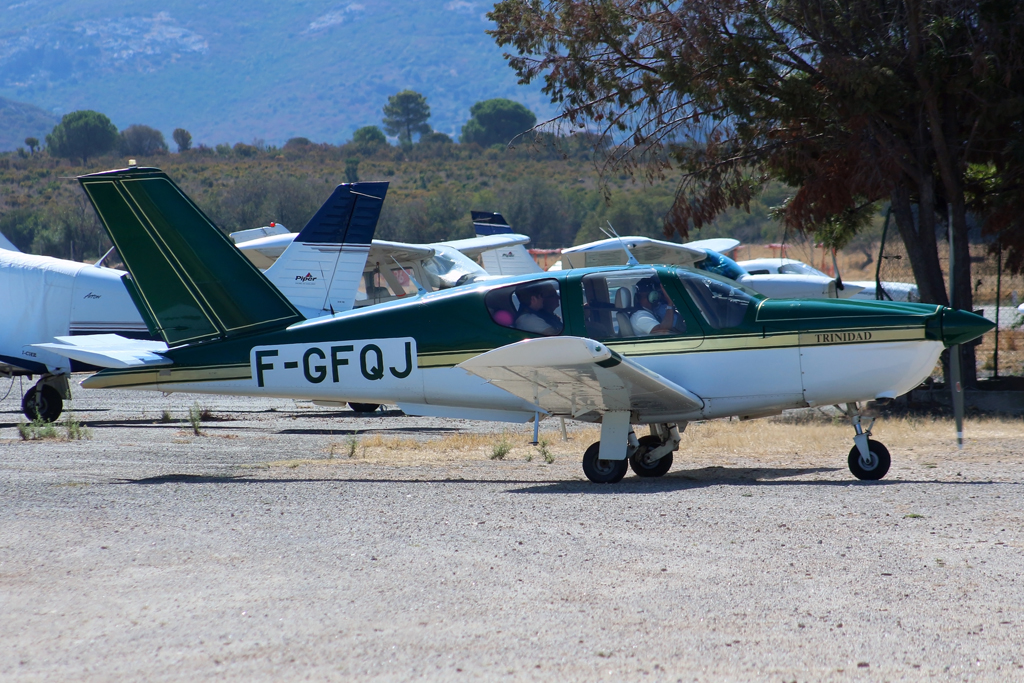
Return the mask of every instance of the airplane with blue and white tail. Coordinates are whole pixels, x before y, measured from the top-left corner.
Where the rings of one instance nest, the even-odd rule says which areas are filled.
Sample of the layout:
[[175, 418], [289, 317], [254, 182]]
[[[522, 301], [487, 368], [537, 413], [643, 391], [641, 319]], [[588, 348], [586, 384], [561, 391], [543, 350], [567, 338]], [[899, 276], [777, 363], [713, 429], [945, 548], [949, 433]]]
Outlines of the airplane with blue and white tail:
[[853, 442], [846, 461], [855, 478], [878, 480], [890, 469], [891, 454], [872, 434], [859, 406], [866, 401], [888, 401], [911, 390], [931, 374], [942, 349], [976, 339], [994, 325], [975, 313], [934, 305], [830, 299], [769, 299], [716, 274], [680, 266], [625, 264], [498, 278], [307, 320], [158, 168], [129, 168], [85, 175], [78, 179], [127, 266], [126, 280], [150, 329], [160, 333], [167, 350], [132, 349], [72, 338], [37, 347], [74, 357], [87, 345], [91, 361], [107, 367], [81, 383], [86, 388], [146, 390], [399, 404], [405, 413], [522, 422], [553, 416], [600, 424], [600, 440], [587, 448], [582, 459], [584, 476], [596, 483], [619, 482], [630, 468], [640, 477], [658, 477], [668, 473], [688, 422], [724, 417], [755, 418], [807, 406], [842, 405], [853, 423]]

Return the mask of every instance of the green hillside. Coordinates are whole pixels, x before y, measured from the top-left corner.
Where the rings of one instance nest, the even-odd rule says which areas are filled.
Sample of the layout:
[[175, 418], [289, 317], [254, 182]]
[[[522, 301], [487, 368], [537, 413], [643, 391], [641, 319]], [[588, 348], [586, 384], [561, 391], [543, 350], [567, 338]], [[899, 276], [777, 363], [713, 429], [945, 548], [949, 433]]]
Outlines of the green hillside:
[[138, 122], [160, 128], [168, 139], [174, 127], [188, 128], [197, 144], [261, 140], [277, 145], [296, 135], [336, 144], [345, 141], [358, 126], [379, 123], [387, 96], [407, 87], [425, 94], [432, 109], [431, 123], [436, 130], [455, 135], [469, 116], [469, 106], [480, 100], [503, 96], [524, 103], [542, 118], [552, 110], [537, 87], [521, 87], [486, 32], [488, 3], [465, 0], [379, 0], [373, 3], [335, 3], [321, 1], [212, 3], [191, 0], [96, 0], [86, 3], [69, 0], [9, 3], [0, 22], [0, 94], [60, 114], [87, 107], [107, 114], [120, 129]]
[[[620, 234], [661, 237], [664, 218], [673, 200], [676, 188], [670, 181], [647, 186], [622, 175], [607, 179], [602, 188], [588, 148], [564, 142], [559, 150], [525, 145], [513, 150], [444, 143], [418, 143], [407, 148], [313, 145], [259, 150], [245, 145], [138, 159], [139, 165], [160, 167], [167, 171], [225, 232], [255, 227], [276, 221], [297, 232], [338, 183], [354, 180], [385, 180], [391, 183], [376, 237], [417, 243], [472, 236], [470, 209], [500, 211], [517, 231], [529, 235], [535, 248], [557, 248], [605, 237], [598, 228], [610, 222]], [[87, 168], [41, 154], [29, 159], [10, 153], [0, 156], [0, 230], [22, 250], [69, 258], [97, 257], [110, 246], [74, 176], [125, 165], [126, 160], [112, 155], [92, 160]], [[761, 201], [752, 203], [750, 213], [730, 211], [714, 224], [692, 234], [690, 238], [732, 236], [747, 242], [777, 241], [783, 236], [778, 224], [767, 217], [769, 206], [781, 203], [787, 193], [783, 186], [771, 186]]]
[[13, 150], [24, 146], [24, 140], [28, 137], [34, 137], [42, 142], [46, 135], [59, 120], [59, 118], [33, 105], [10, 100], [0, 97], [0, 151]]

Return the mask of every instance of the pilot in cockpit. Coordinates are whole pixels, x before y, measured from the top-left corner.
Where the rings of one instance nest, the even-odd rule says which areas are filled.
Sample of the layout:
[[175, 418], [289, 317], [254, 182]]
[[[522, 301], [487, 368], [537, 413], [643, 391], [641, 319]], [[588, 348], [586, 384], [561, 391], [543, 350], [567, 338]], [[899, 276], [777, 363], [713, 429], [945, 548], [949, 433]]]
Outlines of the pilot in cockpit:
[[686, 329], [685, 321], [675, 309], [657, 277], [653, 276], [638, 281], [636, 285], [635, 302], [637, 309], [630, 317], [630, 323], [636, 336], [664, 335], [675, 333], [684, 333]]

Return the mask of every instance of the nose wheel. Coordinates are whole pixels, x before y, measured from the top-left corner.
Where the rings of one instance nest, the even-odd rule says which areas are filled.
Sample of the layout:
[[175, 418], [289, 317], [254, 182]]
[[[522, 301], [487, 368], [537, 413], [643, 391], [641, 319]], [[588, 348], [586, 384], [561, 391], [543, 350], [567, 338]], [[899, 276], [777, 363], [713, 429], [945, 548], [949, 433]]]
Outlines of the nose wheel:
[[855, 431], [854, 441], [856, 445], [849, 451], [848, 464], [851, 473], [860, 480], [881, 480], [887, 473], [891, 464], [891, 458], [888, 450], [883, 444], [870, 438], [874, 418], [869, 419], [866, 430], [862, 424], [862, 418], [855, 403], [849, 403], [845, 411], [850, 418]]
[[878, 480], [883, 478], [890, 468], [891, 460], [888, 450], [882, 443], [869, 439], [867, 443], [868, 447], [868, 457], [864, 458], [861, 453], [860, 448], [856, 445], [851, 449], [848, 458], [849, 469], [859, 480]]

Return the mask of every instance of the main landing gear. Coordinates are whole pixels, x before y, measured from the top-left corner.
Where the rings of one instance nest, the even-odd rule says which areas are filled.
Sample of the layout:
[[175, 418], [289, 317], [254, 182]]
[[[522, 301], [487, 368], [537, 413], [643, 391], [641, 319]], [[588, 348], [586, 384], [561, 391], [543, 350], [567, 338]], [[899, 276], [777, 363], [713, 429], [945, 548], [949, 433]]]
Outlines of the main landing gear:
[[855, 403], [848, 403], [845, 412], [851, 419], [855, 432], [854, 440], [855, 444], [848, 455], [848, 466], [854, 476], [861, 480], [880, 480], [885, 476], [891, 466], [891, 457], [886, 447], [880, 442], [870, 439], [871, 431], [875, 418], [869, 418], [866, 430], [862, 423], [862, 417]]
[[[680, 427], [673, 424], [650, 424], [650, 434], [638, 439], [629, 424], [629, 413], [625, 414], [627, 432], [625, 449], [621, 448], [617, 432], [622, 432], [621, 418], [609, 420], [610, 413], [605, 415], [605, 421], [602, 425], [602, 439], [588, 447], [583, 458], [583, 470], [588, 479], [595, 483], [616, 483], [622, 480], [629, 468], [639, 477], [661, 477], [672, 467], [674, 451], [678, 450], [681, 431], [685, 430], [686, 422]], [[602, 442], [605, 447], [602, 453]]]
[[45, 375], [23, 396], [22, 409], [25, 416], [31, 420], [40, 419], [45, 422], [55, 422], [61, 414], [63, 409], [63, 399], [70, 397], [67, 375]]

